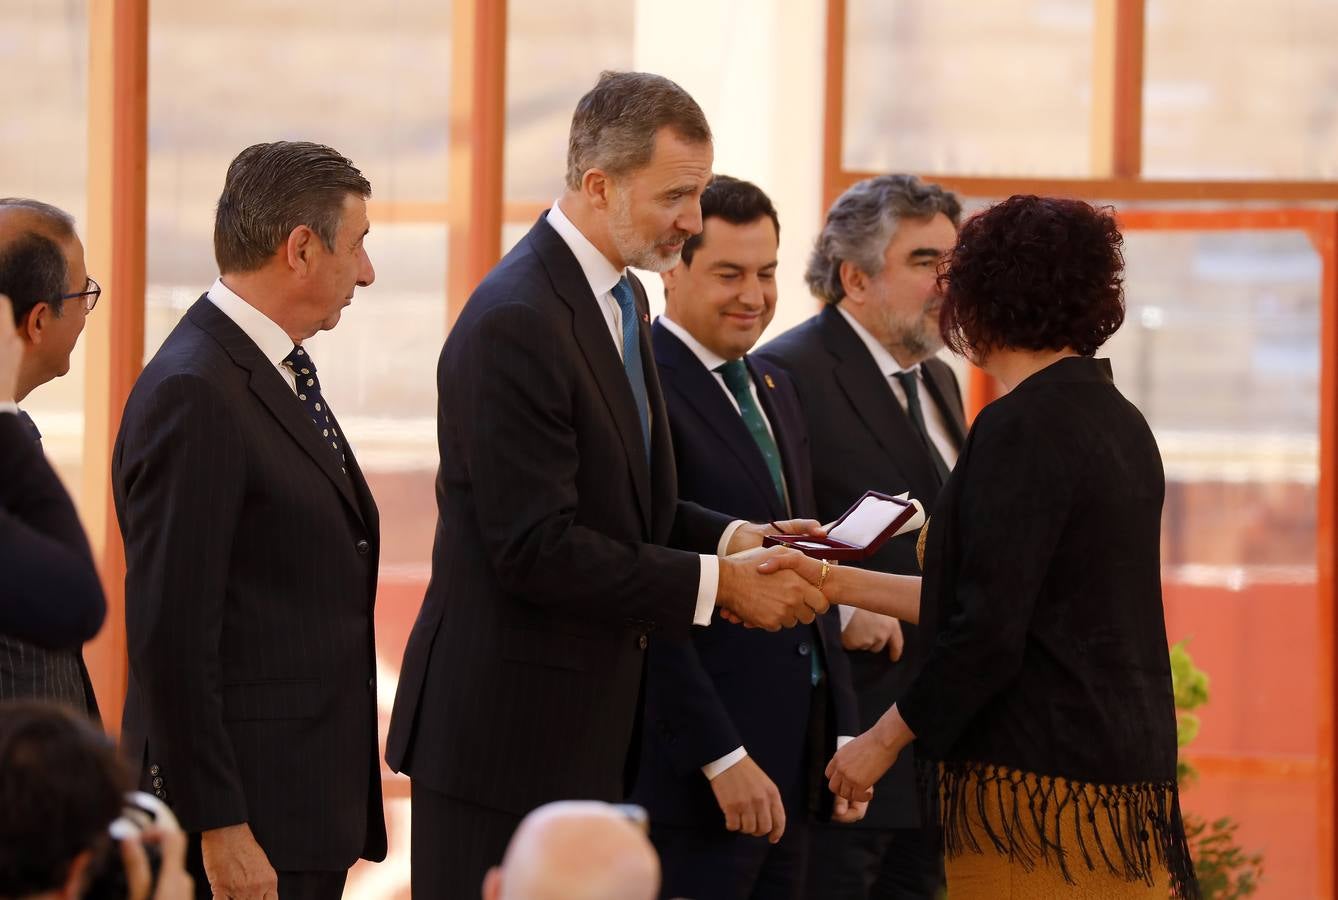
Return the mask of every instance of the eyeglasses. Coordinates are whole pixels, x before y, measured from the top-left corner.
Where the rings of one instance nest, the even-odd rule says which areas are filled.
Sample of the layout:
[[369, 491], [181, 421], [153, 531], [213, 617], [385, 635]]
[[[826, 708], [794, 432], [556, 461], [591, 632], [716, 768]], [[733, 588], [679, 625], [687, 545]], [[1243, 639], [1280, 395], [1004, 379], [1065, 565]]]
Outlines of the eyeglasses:
[[58, 300], [63, 301], [78, 298], [84, 298], [83, 303], [86, 312], [91, 313], [96, 305], [100, 296], [102, 290], [100, 286], [91, 276], [86, 279], [86, 288], [84, 291], [62, 295]]

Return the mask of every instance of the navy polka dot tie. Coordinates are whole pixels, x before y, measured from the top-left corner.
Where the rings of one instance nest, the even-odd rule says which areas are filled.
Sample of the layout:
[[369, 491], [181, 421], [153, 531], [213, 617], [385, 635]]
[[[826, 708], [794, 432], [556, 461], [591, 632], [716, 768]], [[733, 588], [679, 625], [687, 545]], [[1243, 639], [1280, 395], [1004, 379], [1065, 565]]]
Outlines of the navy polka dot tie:
[[327, 405], [322, 397], [314, 363], [304, 349], [296, 345], [293, 350], [282, 362], [294, 374], [297, 395], [315, 426], [320, 432], [324, 440], [337, 455], [345, 472], [346, 459], [340, 436], [332, 419]]

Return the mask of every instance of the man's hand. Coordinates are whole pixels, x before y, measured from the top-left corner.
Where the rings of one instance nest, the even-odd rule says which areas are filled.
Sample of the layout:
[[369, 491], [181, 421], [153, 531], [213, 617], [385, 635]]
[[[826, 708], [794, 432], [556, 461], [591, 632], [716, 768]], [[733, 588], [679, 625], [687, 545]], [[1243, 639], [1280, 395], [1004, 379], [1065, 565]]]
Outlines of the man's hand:
[[867, 651], [877, 653], [886, 649], [891, 660], [895, 662], [901, 658], [905, 641], [899, 621], [892, 617], [856, 608], [848, 623], [842, 632], [842, 644], [845, 649]]
[[835, 797], [832, 818], [833, 822], [846, 823], [854, 823], [863, 819], [867, 811], [868, 801], [851, 801], [839, 796]]
[[201, 846], [204, 868], [214, 897], [226, 900], [278, 900], [277, 875], [247, 823], [201, 832]]
[[717, 604], [723, 610], [733, 615], [728, 618], [771, 631], [801, 623], [812, 624], [816, 615], [826, 611], [828, 603], [822, 592], [793, 571], [782, 571], [769, 575], [757, 571], [758, 557], [756, 551], [736, 556], [719, 558], [720, 568]]
[[771, 844], [775, 844], [780, 840], [786, 825], [785, 811], [777, 787], [748, 755], [709, 782], [725, 820], [728, 831], [738, 831], [751, 836], [766, 836]]
[[731, 537], [726, 551], [731, 554], [762, 546], [764, 536], [775, 534], [806, 534], [813, 537], [822, 538], [826, 537], [826, 531], [822, 524], [813, 519], [792, 519], [774, 523], [782, 530], [778, 530], [769, 523], [746, 523], [740, 526]]
[[16, 398], [19, 369], [23, 351], [21, 341], [15, 329], [11, 302], [6, 295], [0, 294], [0, 402], [13, 402]]

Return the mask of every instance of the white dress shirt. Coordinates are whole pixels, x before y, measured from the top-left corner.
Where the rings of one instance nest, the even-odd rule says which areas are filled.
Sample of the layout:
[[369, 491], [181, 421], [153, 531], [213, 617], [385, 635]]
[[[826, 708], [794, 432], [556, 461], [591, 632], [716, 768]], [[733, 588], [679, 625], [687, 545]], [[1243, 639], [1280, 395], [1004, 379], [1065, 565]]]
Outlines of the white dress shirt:
[[17, 415], [19, 410], [17, 403], [10, 401], [5, 402], [0, 402], [0, 413], [9, 413]]
[[207, 293], [208, 299], [243, 331], [261, 351], [265, 358], [270, 361], [293, 392], [297, 393], [295, 375], [283, 362], [295, 346], [294, 342], [281, 327], [230, 289], [219, 277]]
[[[896, 376], [903, 372], [913, 373], [922, 386], [925, 382], [922, 367], [920, 363], [904, 368], [887, 349], [842, 305], [837, 305], [837, 309], [867, 348], [903, 411], [908, 410], [908, 401], [905, 391]], [[920, 391], [921, 405], [929, 438], [950, 470], [955, 465], [957, 450], [949, 425], [942, 411], [926, 388]], [[847, 626], [855, 611], [853, 607], [843, 606], [838, 607], [843, 630]]]
[[[564, 214], [556, 200], [547, 214], [547, 221], [575, 256], [609, 329], [611, 339], [621, 359], [623, 354], [621, 309], [611, 291], [625, 274], [614, 268], [608, 260]], [[700, 570], [696, 606], [693, 621], [696, 625], [709, 626], [714, 612], [719, 584], [719, 561], [717, 556], [700, 555]], [[730, 523], [721, 536], [717, 549], [718, 555], [725, 555], [730, 540], [742, 521]], [[654, 365], [654, 359], [643, 360], [643, 365]]]

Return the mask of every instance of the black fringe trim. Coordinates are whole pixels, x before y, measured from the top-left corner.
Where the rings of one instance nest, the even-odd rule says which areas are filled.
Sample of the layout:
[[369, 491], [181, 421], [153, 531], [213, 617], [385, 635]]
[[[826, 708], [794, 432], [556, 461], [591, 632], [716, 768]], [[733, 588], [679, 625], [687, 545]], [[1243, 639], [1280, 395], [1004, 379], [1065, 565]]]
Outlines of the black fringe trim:
[[[983, 853], [989, 847], [1030, 872], [1037, 863], [1057, 866], [1068, 884], [1076, 884], [1072, 867], [1082, 865], [1091, 873], [1102, 867], [1114, 876], [1153, 885], [1159, 864], [1170, 872], [1172, 896], [1184, 900], [1200, 900], [1201, 896], [1184, 830], [1176, 781], [1113, 785], [1080, 782], [988, 764], [925, 762], [918, 767], [925, 808], [935, 813], [942, 828], [945, 851], [950, 858], [965, 852]], [[1065, 847], [1060, 822], [1067, 819], [1078, 846]]]

